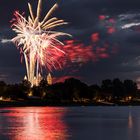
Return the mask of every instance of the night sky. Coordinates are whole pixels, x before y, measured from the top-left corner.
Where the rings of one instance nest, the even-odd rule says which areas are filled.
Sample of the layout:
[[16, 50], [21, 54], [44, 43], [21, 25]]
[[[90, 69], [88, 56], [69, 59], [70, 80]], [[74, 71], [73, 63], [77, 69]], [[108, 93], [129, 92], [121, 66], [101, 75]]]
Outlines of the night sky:
[[[55, 79], [73, 76], [80, 79], [85, 82], [89, 84], [96, 83], [100, 83], [104, 79], [111, 78], [109, 79], [120, 78], [121, 80], [128, 79], [138, 80], [140, 76], [140, 13], [140, 0], [61, 0], [59, 3], [59, 9], [53, 15], [70, 23], [68, 25], [56, 29], [65, 32], [72, 34], [73, 37], [69, 40], [78, 41], [82, 44], [83, 52], [88, 56], [89, 54], [85, 52], [90, 48], [90, 51], [93, 51], [93, 57], [89, 56], [88, 58], [84, 56], [80, 56], [67, 66], [64, 67], [63, 70], [53, 71], [52, 74]], [[10, 21], [13, 17], [14, 10], [19, 10], [21, 13], [24, 12], [27, 17], [28, 13], [28, 9], [27, 2], [30, 2], [35, 9], [38, 0], [1, 0], [0, 3], [0, 37], [1, 41], [0, 46], [0, 80], [3, 80], [9, 83], [18, 82], [22, 80], [26, 72], [25, 64], [20, 62], [20, 56], [19, 52], [13, 43], [6, 43], [2, 40], [13, 38], [16, 34], [12, 31]], [[43, 11], [42, 15], [51, 8], [56, 1], [54, 0], [43, 0]]]

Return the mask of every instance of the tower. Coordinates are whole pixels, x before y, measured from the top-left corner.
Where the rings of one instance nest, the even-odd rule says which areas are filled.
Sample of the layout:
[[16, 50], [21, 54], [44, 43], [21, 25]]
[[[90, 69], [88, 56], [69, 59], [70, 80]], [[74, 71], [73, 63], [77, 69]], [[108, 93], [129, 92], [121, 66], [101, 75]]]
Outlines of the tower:
[[25, 74], [24, 79], [25, 80], [27, 80], [27, 76]]
[[47, 75], [47, 79], [48, 85], [52, 85], [52, 83], [53, 83], [51, 74], [50, 73]]

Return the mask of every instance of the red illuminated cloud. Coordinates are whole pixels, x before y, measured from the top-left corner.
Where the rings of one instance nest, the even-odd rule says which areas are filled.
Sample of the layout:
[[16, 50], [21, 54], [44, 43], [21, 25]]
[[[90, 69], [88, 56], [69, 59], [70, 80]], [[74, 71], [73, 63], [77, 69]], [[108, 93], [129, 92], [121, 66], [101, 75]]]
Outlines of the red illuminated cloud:
[[[112, 54], [112, 49], [109, 48], [109, 46], [113, 46], [107, 43], [102, 44], [102, 46], [98, 47], [93, 42], [92, 44], [87, 46], [84, 44], [83, 43], [71, 40], [68, 41], [65, 41], [65, 47], [64, 45], [63, 49], [66, 53], [67, 59], [68, 57], [69, 62], [74, 63], [78, 63], [83, 64], [88, 62], [91, 61], [95, 62], [101, 59], [109, 58], [110, 54]], [[93, 41], [95, 38], [97, 41], [99, 34], [97, 33], [93, 33], [91, 37], [92, 40], [90, 41], [94, 42]]]
[[99, 20], [105, 20], [106, 16], [104, 15], [99, 15]]
[[108, 27], [107, 33], [108, 32], [110, 34], [111, 34], [117, 31], [116, 30], [114, 27]]
[[103, 44], [105, 45], [101, 48], [96, 48], [96, 55], [98, 58], [99, 59], [109, 58], [108, 48], [108, 44]]
[[[89, 43], [87, 45], [79, 41], [73, 40], [68, 40], [64, 41], [64, 46], [58, 46], [56, 47], [63, 51], [63, 52], [57, 50], [53, 48], [47, 48], [46, 55], [47, 57], [45, 58], [47, 63], [47, 68], [51, 68], [51, 65], [54, 65], [52, 66], [56, 68], [55, 69], [59, 68], [70, 67], [78, 64], [80, 66], [88, 62], [95, 62], [101, 59], [105, 59], [110, 57], [111, 54], [115, 54], [117, 51], [113, 46], [115, 45], [111, 44], [107, 44], [105, 40], [102, 40], [101, 36], [99, 32], [95, 32], [91, 34]], [[114, 18], [109, 18], [109, 16], [103, 15], [99, 15], [99, 20], [103, 23], [105, 23], [101, 25], [105, 26], [106, 31], [106, 35], [110, 35], [116, 32], [116, 30], [115, 26], [116, 22]], [[111, 46], [111, 49], [110, 47]], [[48, 53], [49, 52], [51, 53]], [[64, 52], [66, 53], [63, 53]], [[45, 60], [44, 61], [45, 63]]]
[[[52, 64], [56, 69], [58, 68], [62, 68], [66, 67], [77, 66], [77, 65], [81, 66], [86, 63], [89, 62], [95, 62], [101, 59], [105, 59], [110, 57], [110, 55], [114, 53], [115, 50], [109, 48], [113, 45], [108, 43], [102, 42], [101, 44], [100, 40], [101, 40], [99, 36], [100, 35], [98, 32], [91, 34], [91, 39], [90, 44], [86, 45], [83, 43], [79, 41], [73, 40], [68, 40], [64, 41], [65, 46], [57, 46], [59, 49], [64, 51], [65, 53], [58, 51], [57, 53], [57, 50], [53, 48], [48, 48], [49, 51], [47, 52], [46, 50], [47, 55], [46, 55], [47, 57], [43, 59], [48, 59], [47, 62], [47, 67], [51, 67]], [[108, 31], [110, 34], [116, 31], [115, 30], [115, 29], [110, 27]], [[49, 52], [51, 52], [51, 53], [47, 53]], [[49, 59], [50, 61], [50, 62], [48, 61]], [[55, 60], [57, 61], [52, 61]]]
[[89, 61], [94, 61], [96, 60], [96, 56], [93, 50], [93, 46], [92, 45], [86, 46], [82, 43], [80, 43], [76, 41], [75, 42], [73, 41], [66, 41], [65, 44], [66, 44], [63, 49], [65, 50], [63, 51], [65, 51], [68, 58], [72, 63], [85, 63]]
[[109, 21], [110, 23], [115, 24], [116, 21], [114, 20], [116, 19], [110, 18]]
[[114, 18], [109, 18], [109, 16], [99, 15], [99, 20], [101, 23], [105, 23], [103, 24], [102, 24], [107, 31], [106, 33], [108, 34], [112, 34], [116, 32], [116, 27], [115, 29], [116, 25], [116, 22]]
[[99, 33], [94, 33], [91, 35], [91, 39], [93, 43], [98, 42], [100, 40], [99, 35]]
[[[89, 43], [87, 45], [79, 41], [73, 40], [68, 40], [64, 41], [64, 46], [57, 46], [59, 49], [64, 51], [65, 53], [58, 51], [53, 48], [49, 48], [50, 50], [48, 51], [52, 53], [47, 55], [48, 57], [46, 58], [47, 60], [50, 59], [50, 62], [46, 65], [49, 65], [46, 67], [50, 67], [50, 65], [52, 65], [56, 68], [60, 68], [75, 66], [81, 66], [86, 63], [89, 62], [95, 62], [101, 59], [105, 59], [110, 57], [110, 55], [114, 54], [119, 50], [115, 49], [115, 45], [110, 43], [105, 43], [107, 42], [100, 37], [102, 37], [99, 32], [95, 32], [91, 34]], [[101, 15], [99, 15], [99, 20], [103, 23], [105, 23], [101, 25], [104, 25], [106, 30], [106, 35], [110, 36], [112, 34], [116, 32], [116, 30], [115, 26], [116, 22], [114, 18], [109, 18], [109, 16]], [[64, 79], [69, 78], [70, 78], [69, 76], [65, 76], [60, 79], [55, 79], [55, 81], [64, 81]], [[52, 64], [53, 60], [57, 60], [54, 63], [53, 62]], [[111, 45], [111, 49], [110, 47]], [[47, 54], [47, 51], [46, 52]]]
[[64, 82], [66, 79], [73, 78], [79, 79], [81, 77], [71, 76], [67, 76], [69, 75], [65, 76], [59, 77], [54, 77], [53, 80], [54, 83], [57, 83]]

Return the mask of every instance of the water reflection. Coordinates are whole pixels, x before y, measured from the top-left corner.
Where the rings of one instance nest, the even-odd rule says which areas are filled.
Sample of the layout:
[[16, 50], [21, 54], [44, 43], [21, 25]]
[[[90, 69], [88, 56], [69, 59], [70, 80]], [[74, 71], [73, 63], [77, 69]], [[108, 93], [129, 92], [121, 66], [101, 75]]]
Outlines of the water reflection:
[[140, 107], [121, 107], [115, 106], [117, 107], [67, 107], [65, 108], [43, 107], [11, 108], [0, 109], [0, 140], [86, 140], [140, 140]]
[[131, 129], [132, 129], [133, 125], [133, 120], [132, 116], [131, 111], [129, 111], [128, 122], [128, 128]]
[[67, 110], [63, 108], [41, 108], [38, 107], [34, 108], [23, 108], [5, 109], [1, 110], [0, 115], [0, 130], [1, 134], [0, 134], [3, 139], [3, 140], [12, 137], [12, 139], [17, 140], [29, 140], [27, 139], [34, 140], [67, 140], [68, 136], [67, 131], [67, 127], [65, 123], [64, 122], [64, 117]]

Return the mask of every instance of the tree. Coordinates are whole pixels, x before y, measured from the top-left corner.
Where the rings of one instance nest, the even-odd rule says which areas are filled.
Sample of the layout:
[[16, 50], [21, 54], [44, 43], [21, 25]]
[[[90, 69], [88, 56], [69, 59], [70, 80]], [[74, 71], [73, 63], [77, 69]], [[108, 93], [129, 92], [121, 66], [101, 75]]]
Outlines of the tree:
[[135, 96], [137, 92], [137, 84], [131, 80], [124, 80], [124, 81], [125, 95], [128, 96]]
[[0, 96], [5, 96], [5, 93], [7, 89], [7, 86], [5, 82], [4, 81], [0, 81]]
[[89, 89], [90, 99], [96, 98], [100, 98], [101, 94], [100, 95], [101, 91], [101, 88], [97, 85], [92, 85], [88, 87], [90, 88]]
[[112, 95], [113, 91], [113, 84], [111, 80], [109, 79], [105, 79], [107, 80], [103, 80], [102, 83], [101, 87], [102, 91], [105, 95], [105, 96], [109, 96]]
[[118, 79], [114, 79], [113, 82], [113, 93], [115, 98], [120, 98], [124, 97], [124, 92], [125, 94], [124, 90], [125, 92], [124, 87], [124, 86], [122, 82]]
[[47, 90], [48, 83], [46, 79], [42, 79], [39, 84], [39, 96], [43, 98], [45, 97]]
[[71, 78], [70, 79], [66, 79], [64, 83], [66, 87], [66, 93], [69, 95], [67, 95], [70, 100], [72, 100], [74, 98], [89, 98], [89, 93], [88, 86], [84, 83], [77, 79]]

